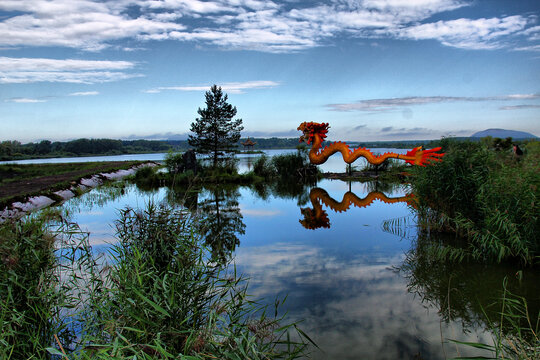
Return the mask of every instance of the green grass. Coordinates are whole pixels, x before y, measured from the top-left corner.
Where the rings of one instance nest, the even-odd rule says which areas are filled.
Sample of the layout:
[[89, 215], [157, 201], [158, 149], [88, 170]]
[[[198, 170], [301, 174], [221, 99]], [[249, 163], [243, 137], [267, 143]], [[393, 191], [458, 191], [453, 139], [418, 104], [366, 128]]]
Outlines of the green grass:
[[8, 221], [0, 226], [0, 329], [0, 359], [27, 359], [33, 356], [37, 359], [48, 359], [46, 348], [52, 346], [55, 334], [65, 343], [69, 343], [72, 338], [61, 320], [62, 308], [68, 305], [69, 301], [63, 291], [59, 290], [61, 268], [58, 264], [55, 255], [55, 243], [57, 239], [55, 233], [47, 224], [49, 219], [45, 218], [38, 219], [30, 218], [16, 222]]
[[496, 151], [487, 147], [485, 143], [459, 142], [446, 139], [443, 143], [443, 150], [446, 154], [443, 161], [424, 168], [417, 167], [413, 169], [412, 187], [419, 200], [418, 211], [421, 225], [425, 231], [440, 231], [451, 232], [467, 240], [467, 244], [461, 248], [456, 248], [453, 257], [457, 259], [473, 259], [487, 262], [518, 261], [526, 265], [531, 265], [538, 261], [540, 244], [537, 240], [540, 229], [538, 196], [540, 192], [540, 152], [536, 142], [529, 143], [524, 156], [517, 160], [511, 152]]

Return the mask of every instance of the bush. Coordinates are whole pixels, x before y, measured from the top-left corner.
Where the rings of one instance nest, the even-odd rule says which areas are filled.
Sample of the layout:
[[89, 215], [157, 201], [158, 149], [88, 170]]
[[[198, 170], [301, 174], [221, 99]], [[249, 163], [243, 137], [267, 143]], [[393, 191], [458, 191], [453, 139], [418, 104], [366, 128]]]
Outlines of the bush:
[[312, 165], [307, 157], [306, 153], [299, 150], [295, 153], [275, 156], [270, 159], [267, 156], [263, 155], [255, 162], [253, 172], [258, 176], [268, 179], [277, 177], [281, 179], [287, 179], [294, 178], [298, 179], [314, 177], [318, 174], [318, 170], [316, 166]]
[[177, 173], [183, 168], [184, 164], [183, 157], [183, 153], [169, 151], [165, 157], [165, 166], [169, 173], [171, 174], [175, 174]]
[[160, 180], [155, 167], [149, 166], [145, 166], [137, 169], [134, 176], [134, 180], [137, 185], [143, 188], [151, 188], [159, 184]]
[[274, 167], [272, 162], [269, 157], [264, 154], [257, 158], [257, 159], [253, 165], [253, 172], [254, 174], [263, 178], [268, 179], [276, 175], [276, 170]]

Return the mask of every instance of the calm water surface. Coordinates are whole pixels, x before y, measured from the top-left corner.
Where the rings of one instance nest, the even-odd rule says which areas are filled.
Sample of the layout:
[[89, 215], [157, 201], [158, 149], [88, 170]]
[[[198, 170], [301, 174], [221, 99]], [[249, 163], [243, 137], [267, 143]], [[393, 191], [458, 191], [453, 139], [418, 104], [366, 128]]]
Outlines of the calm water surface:
[[[407, 193], [407, 187], [372, 183], [368, 184], [324, 180], [315, 185], [296, 190], [276, 189], [265, 191], [241, 187], [227, 192], [227, 202], [220, 202], [227, 208], [228, 217], [236, 221], [226, 250], [230, 250], [238, 270], [250, 279], [249, 293], [272, 305], [276, 297], [287, 299], [281, 311], [287, 311], [289, 320], [303, 320], [300, 327], [322, 348], [313, 352], [314, 359], [440, 359], [479, 354], [466, 348], [458, 348], [447, 340], [491, 342], [491, 335], [485, 332], [479, 304], [488, 303], [497, 297], [504, 275], [515, 274], [515, 269], [500, 267], [428, 265], [409, 260], [423, 243], [414, 226], [415, 216], [403, 198]], [[62, 206], [70, 211], [73, 220], [90, 233], [90, 240], [95, 250], [104, 252], [115, 242], [113, 224], [119, 210], [127, 206], [143, 209], [150, 200], [159, 203], [173, 203], [185, 198], [185, 193], [166, 188], [144, 191], [131, 184], [124, 187], [102, 187], [67, 202]], [[376, 198], [369, 206], [359, 207], [352, 205], [345, 211], [337, 212], [324, 203], [334, 201], [334, 207], [348, 197], [363, 206], [362, 200], [375, 191], [384, 194], [386, 200], [395, 203], [386, 203]], [[204, 205], [223, 195], [207, 189], [188, 201], [198, 205], [198, 211], [204, 213]], [[325, 166], [324, 171], [343, 171], [345, 167], [340, 158], [334, 157]], [[254, 158], [245, 156], [241, 159], [241, 167], [248, 170]]]

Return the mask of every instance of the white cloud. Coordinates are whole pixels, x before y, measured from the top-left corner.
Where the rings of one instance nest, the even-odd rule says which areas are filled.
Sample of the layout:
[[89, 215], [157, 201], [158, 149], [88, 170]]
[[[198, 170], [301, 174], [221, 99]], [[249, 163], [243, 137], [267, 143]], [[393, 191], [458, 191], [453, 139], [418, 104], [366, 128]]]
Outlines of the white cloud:
[[12, 98], [10, 99], [6, 99], [5, 102], [25, 103], [42, 103], [47, 101], [42, 99], [24, 98]]
[[97, 91], [89, 91], [85, 92], [75, 92], [68, 95], [70, 96], [92, 96], [97, 95], [100, 93]]
[[0, 57], [0, 68], [4, 71], [69, 71], [78, 70], [82, 71], [89, 70], [98, 70], [102, 69], [113, 70], [124, 70], [133, 68], [136, 64], [132, 62], [124, 61], [105, 61], [87, 60], [65, 59], [61, 60], [44, 58], [18, 58]]
[[[245, 90], [254, 89], [263, 89], [275, 87], [280, 85], [280, 82], [268, 81], [250, 81], [246, 82], [237, 82], [218, 84], [217, 85], [221, 87], [223, 91], [231, 93], [238, 94], [244, 93]], [[212, 85], [200, 85], [198, 86], [179, 86], [159, 87], [154, 89], [150, 89], [145, 91], [147, 93], [158, 93], [162, 91], [170, 90], [181, 91], [208, 91]]]
[[135, 67], [136, 63], [125, 61], [105, 61], [85, 60], [67, 59], [61, 60], [57, 59], [37, 58], [20, 58], [0, 57], [0, 83], [19, 83], [52, 82], [83, 83], [89, 84], [116, 81], [143, 76], [139, 74], [125, 72]]
[[499, 109], [502, 110], [513, 110], [532, 109], [540, 109], [540, 105], [524, 104], [522, 105], [517, 105], [500, 107]]
[[411, 1], [389, 0], [328, 0], [325, 4], [316, 3], [306, 4], [290, 1], [234, 0], [119, 0], [113, 1], [79, 0], [75, 1], [65, 0], [3, 0], [0, 4], [0, 10], [16, 12], [0, 22], [0, 47], [11, 46], [61, 46], [93, 51], [98, 51], [111, 46], [112, 42], [124, 39], [134, 39], [144, 41], [172, 40], [195, 42], [230, 49], [241, 49], [271, 52], [293, 52], [325, 44], [343, 34], [366, 38], [392, 38], [422, 40], [433, 39], [447, 46], [471, 49], [492, 49], [510, 46], [509, 39], [514, 36], [523, 35], [531, 41], [538, 38], [538, 26], [534, 26], [535, 17], [518, 15], [487, 19], [460, 19], [432, 22], [428, 22], [431, 16], [471, 5], [470, 1], [454, 0], [417, 0]]
[[133, 2], [125, 1], [111, 1], [105, 2], [86, 0], [71, 1], [67, 0], [50, 1], [40, 0], [29, 0], [25, 1], [13, 0], [3, 0], [0, 4], [0, 10], [11, 11], [19, 11], [24, 13], [6, 19], [0, 23], [0, 44], [13, 46], [17, 45], [38, 46], [61, 46], [77, 48], [92, 51], [97, 51], [109, 46], [106, 42], [126, 38], [135, 38], [142, 34], [157, 34], [174, 30], [182, 30], [184, 26], [174, 22], [153, 20], [145, 17], [131, 18], [126, 15], [124, 11]]
[[413, 97], [391, 98], [383, 99], [372, 99], [362, 100], [353, 103], [333, 104], [326, 105], [332, 110], [337, 111], [385, 111], [392, 110], [409, 106], [433, 104], [437, 103], [460, 102], [502, 101], [519, 100], [531, 100], [540, 98], [540, 94], [513, 94], [509, 95], [484, 97], [464, 97], [442, 96], [429, 96], [425, 97], [421, 96]]
[[426, 40], [431, 39], [439, 41], [445, 45], [459, 48], [472, 49], [493, 49], [505, 46], [498, 41], [503, 37], [508, 35], [515, 34], [525, 29], [529, 19], [519, 16], [509, 16], [504, 18], [476, 19], [467, 19], [463, 18], [459, 19], [432, 23], [421, 24], [393, 30], [395, 35], [400, 38], [419, 40]]
[[540, 51], [540, 44], [538, 44], [536, 45], [526, 46], [522, 47], [518, 47], [513, 50], [520, 51], [531, 51], [536, 52]]
[[540, 26], [534, 26], [524, 31], [523, 33], [529, 37], [529, 40], [533, 41], [537, 41], [540, 40]]

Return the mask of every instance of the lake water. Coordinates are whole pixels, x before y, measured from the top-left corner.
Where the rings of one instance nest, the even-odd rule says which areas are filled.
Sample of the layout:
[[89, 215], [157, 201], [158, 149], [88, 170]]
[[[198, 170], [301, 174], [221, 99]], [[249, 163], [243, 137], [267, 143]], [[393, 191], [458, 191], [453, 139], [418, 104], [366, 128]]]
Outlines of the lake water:
[[[519, 292], [520, 286], [536, 287], [513, 281], [516, 270], [510, 267], [436, 264], [425, 264], [414, 261], [414, 255], [425, 242], [415, 227], [415, 215], [406, 201], [407, 186], [378, 183], [348, 183], [337, 180], [322, 180], [315, 185], [292, 188], [252, 189], [248, 187], [229, 189], [225, 194], [217, 190], [204, 190], [189, 199], [185, 192], [164, 187], [151, 190], [140, 190], [134, 185], [129, 185], [97, 188], [80, 197], [69, 200], [63, 206], [83, 230], [90, 232], [90, 240], [96, 252], [106, 252], [111, 243], [115, 242], [113, 225], [119, 210], [126, 207], [143, 208], [150, 201], [161, 203], [191, 204], [205, 217], [204, 205], [224, 196], [227, 200], [227, 220], [235, 222], [226, 238], [230, 240], [226, 245], [212, 243], [213, 251], [231, 253], [238, 271], [249, 278], [249, 293], [266, 303], [273, 304], [276, 297], [287, 299], [280, 311], [287, 311], [289, 320], [303, 320], [300, 326], [317, 344], [321, 350], [314, 349], [313, 359], [442, 359], [483, 354], [451, 343], [448, 339], [491, 343], [491, 335], [486, 331], [481, 308], [496, 299], [506, 275]], [[340, 157], [334, 156], [323, 167], [324, 171], [344, 171], [345, 167]], [[240, 169], [249, 169], [256, 155], [240, 157]], [[343, 208], [351, 198], [351, 203], [346, 211], [334, 211], [339, 205]], [[370, 203], [366, 200], [370, 195], [374, 200]]]

